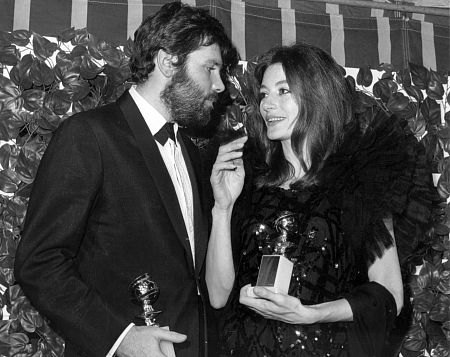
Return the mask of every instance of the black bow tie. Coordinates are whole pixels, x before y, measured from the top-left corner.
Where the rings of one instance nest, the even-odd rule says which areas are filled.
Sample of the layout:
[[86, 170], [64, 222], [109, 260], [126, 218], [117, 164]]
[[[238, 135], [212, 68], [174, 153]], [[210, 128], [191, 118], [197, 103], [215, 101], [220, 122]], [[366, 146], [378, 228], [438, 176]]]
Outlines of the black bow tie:
[[169, 138], [173, 140], [175, 142], [174, 124], [172, 123], [166, 122], [162, 128], [154, 135], [155, 140], [157, 140], [163, 147]]

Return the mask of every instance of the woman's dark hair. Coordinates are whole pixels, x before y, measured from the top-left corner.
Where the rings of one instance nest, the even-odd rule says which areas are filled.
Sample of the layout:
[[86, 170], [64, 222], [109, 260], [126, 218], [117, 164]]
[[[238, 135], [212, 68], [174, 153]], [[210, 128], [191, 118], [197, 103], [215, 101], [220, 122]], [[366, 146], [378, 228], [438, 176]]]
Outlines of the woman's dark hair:
[[[352, 120], [352, 96], [344, 77], [345, 71], [331, 56], [321, 49], [308, 44], [299, 43], [288, 47], [278, 47], [271, 50], [260, 58], [254, 72], [258, 87], [261, 85], [265, 71], [272, 64], [280, 63], [285, 73], [289, 87], [295, 98], [299, 107], [299, 114], [291, 136], [291, 144], [294, 152], [299, 159], [305, 175], [299, 180], [293, 183], [290, 187], [311, 186], [317, 182], [317, 176], [326, 158], [335, 151], [342, 140], [345, 126]], [[255, 135], [257, 144], [267, 156], [268, 172], [257, 180], [257, 186], [279, 186], [293, 177], [293, 166], [285, 159], [280, 141], [272, 141], [267, 138], [266, 127], [261, 116], [258, 112], [253, 121], [252, 131]]]
[[130, 61], [130, 66], [133, 80], [140, 83], [146, 80], [155, 67], [154, 58], [160, 49], [172, 55], [177, 56], [178, 60], [175, 65], [180, 68], [184, 66], [187, 56], [200, 47], [216, 44], [220, 47], [223, 64], [223, 71], [227, 71], [238, 63], [238, 55], [220, 22], [209, 14], [206, 10], [194, 8], [180, 2], [173, 2], [164, 5], [157, 13], [146, 18], [135, 32], [133, 51]]

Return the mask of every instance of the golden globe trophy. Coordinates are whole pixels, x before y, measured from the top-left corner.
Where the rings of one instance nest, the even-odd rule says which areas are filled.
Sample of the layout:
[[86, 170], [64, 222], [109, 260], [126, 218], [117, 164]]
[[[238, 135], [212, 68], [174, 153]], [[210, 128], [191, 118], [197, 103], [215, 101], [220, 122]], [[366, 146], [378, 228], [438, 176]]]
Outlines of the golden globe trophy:
[[[155, 303], [159, 296], [160, 291], [158, 285], [153, 281], [151, 279], [149, 273], [145, 273], [142, 275], [137, 277], [129, 286], [129, 290], [134, 300], [141, 304], [143, 308], [143, 313], [137, 316], [138, 318], [143, 319], [147, 326], [152, 326], [159, 327], [159, 324], [156, 322], [155, 317], [162, 312], [158, 311], [153, 308], [153, 304]], [[164, 354], [169, 357], [175, 357], [175, 354], [173, 345], [170, 341], [161, 340], [160, 347]], [[165, 329], [170, 329], [167, 327], [161, 327]]]
[[[257, 279], [256, 286], [264, 287], [276, 293], [288, 294], [293, 267], [293, 262], [286, 256], [297, 246], [292, 242], [297, 239], [296, 235], [298, 230], [297, 223], [294, 213], [287, 211], [282, 211], [278, 216], [274, 222], [275, 230], [275, 239], [273, 239], [273, 235], [267, 236], [270, 245], [272, 250], [272, 254], [266, 254], [262, 256]], [[257, 297], [253, 292], [253, 287], [249, 287], [247, 294], [250, 296]]]

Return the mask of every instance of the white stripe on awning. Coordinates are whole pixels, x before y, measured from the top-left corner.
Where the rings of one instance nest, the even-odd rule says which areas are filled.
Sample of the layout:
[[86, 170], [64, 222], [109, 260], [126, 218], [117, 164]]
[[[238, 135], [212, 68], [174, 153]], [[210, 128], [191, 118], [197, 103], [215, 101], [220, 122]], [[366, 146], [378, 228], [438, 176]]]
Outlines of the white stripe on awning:
[[296, 43], [296, 31], [295, 14], [295, 10], [291, 8], [291, 0], [278, 0], [278, 6], [281, 10], [282, 32], [282, 45], [290, 45]]
[[88, 0], [72, 0], [71, 23], [71, 27], [73, 27], [76, 29], [86, 28], [87, 26], [88, 3]]
[[239, 53], [241, 58], [246, 59], [245, 36], [245, 3], [240, 0], [231, 0], [231, 38], [232, 42], [237, 49]]
[[196, 4], [196, 0], [183, 0], [182, 2], [189, 5], [193, 7], [194, 7], [198, 6]]
[[142, 0], [128, 0], [128, 7], [127, 30], [127, 38], [135, 39], [134, 38], [134, 33], [136, 30], [140, 25], [143, 19], [143, 5]]
[[378, 45], [379, 63], [391, 63], [391, 48], [390, 29], [390, 25], [389, 18], [384, 17], [384, 9], [371, 9], [371, 16], [376, 18], [377, 24]]
[[331, 54], [340, 66], [345, 66], [345, 38], [343, 21], [343, 17], [339, 13], [339, 5], [326, 3], [326, 11], [330, 16], [330, 21], [331, 43]]
[[14, 7], [14, 9], [13, 30], [23, 30], [21, 29], [29, 30], [30, 11], [31, 1], [32, 0], [15, 0]]
[[422, 56], [423, 66], [432, 70], [436, 70], [437, 66], [436, 61], [436, 55], [434, 39], [434, 27], [433, 23], [423, 21], [421, 24], [422, 51]]

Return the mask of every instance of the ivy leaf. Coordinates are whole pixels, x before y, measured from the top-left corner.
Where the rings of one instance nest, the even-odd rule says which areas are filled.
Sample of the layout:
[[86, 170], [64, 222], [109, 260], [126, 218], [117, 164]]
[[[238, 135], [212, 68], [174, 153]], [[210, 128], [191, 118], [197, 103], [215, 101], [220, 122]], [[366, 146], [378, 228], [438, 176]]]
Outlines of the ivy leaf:
[[6, 46], [10, 46], [12, 44], [13, 38], [11, 33], [6, 31], [0, 31], [0, 47]]
[[55, 78], [53, 70], [44, 62], [40, 61], [34, 61], [30, 69], [30, 77], [36, 86], [48, 86], [53, 83]]
[[439, 194], [442, 198], [447, 199], [450, 195], [450, 175], [448, 171], [444, 171], [439, 178], [438, 183], [436, 188]]
[[75, 30], [75, 36], [72, 38], [71, 43], [74, 46], [80, 45], [84, 46], [88, 44], [89, 40], [89, 35], [86, 28], [82, 28], [84, 29], [79, 29]]
[[124, 47], [124, 54], [129, 57], [131, 57], [132, 53], [133, 53], [134, 41], [129, 37], [126, 42], [125, 46]]
[[409, 70], [410, 69], [401, 69], [403, 70], [399, 70], [396, 74], [396, 79], [399, 84], [403, 85], [406, 91], [406, 88], [411, 86], [411, 74]]
[[42, 61], [44, 61], [48, 58], [52, 56], [53, 54], [57, 49], [57, 44], [53, 42], [52, 42], [40, 35], [34, 32], [33, 33], [33, 48], [34, 54], [36, 57]]
[[434, 305], [431, 310], [429, 315], [431, 320], [436, 321], [442, 322], [447, 321], [450, 313], [449, 306], [450, 308], [450, 297], [442, 294], [438, 294], [438, 297], [435, 302]]
[[409, 99], [401, 93], [400, 92], [396, 92], [391, 95], [387, 103], [387, 107], [390, 111], [394, 113], [399, 112], [403, 110], [407, 107], [409, 103]]
[[19, 46], [25, 46], [30, 42], [31, 32], [23, 29], [24, 30], [16, 30], [11, 33], [13, 43]]
[[430, 98], [427, 97], [422, 103], [420, 108], [423, 115], [425, 119], [428, 124], [440, 125], [441, 118], [440, 115], [440, 107], [438, 103], [434, 100]]
[[90, 55], [97, 60], [101, 60], [102, 59], [102, 55], [99, 50], [99, 42], [96, 37], [90, 34], [89, 36], [88, 49]]
[[393, 80], [394, 78], [393, 74], [390, 72], [384, 72], [381, 77], [383, 79], [389, 79]]
[[45, 144], [41, 140], [35, 139], [29, 141], [23, 146], [18, 158], [17, 165], [15, 170], [18, 176], [24, 182], [29, 184], [33, 182], [35, 176], [41, 159], [42, 159], [43, 153], [45, 149]]
[[2, 169], [8, 169], [10, 166], [11, 148], [12, 147], [8, 144], [5, 144], [0, 147], [0, 164]]
[[437, 80], [430, 80], [428, 83], [427, 87], [426, 92], [428, 96], [429, 97], [435, 100], [440, 100], [443, 98], [444, 92], [444, 88], [442, 84]]
[[130, 78], [131, 74], [131, 72], [129, 67], [125, 62], [121, 67], [117, 68], [118, 67], [113, 67], [107, 64], [104, 68], [104, 72], [106, 75], [108, 79], [110, 84], [116, 87], [121, 84], [125, 82]]
[[14, 333], [10, 334], [10, 342], [11, 348], [10, 355], [15, 356], [20, 353], [26, 353], [28, 349], [29, 339], [27, 335], [23, 333]]
[[20, 316], [20, 322], [25, 331], [32, 333], [42, 326], [44, 322], [42, 316], [34, 309], [30, 306], [28, 306], [28, 307], [22, 310]]
[[98, 105], [98, 101], [97, 101], [91, 96], [86, 96], [86, 97], [79, 101], [74, 101], [73, 106], [73, 112], [76, 113], [86, 111], [94, 108]]
[[429, 73], [427, 69], [424, 66], [420, 65], [416, 65], [412, 63], [409, 63], [410, 70], [412, 79], [412, 81], [419, 89], [424, 90], [427, 88], [428, 79]]
[[57, 37], [59, 41], [66, 43], [70, 41], [75, 37], [76, 33], [74, 27], [72, 27], [61, 31], [61, 32]]
[[115, 48], [108, 48], [110, 49], [100, 50], [100, 51], [106, 63], [112, 67], [116, 68], [120, 68], [123, 64], [123, 63], [126, 59], [123, 52]]
[[356, 82], [354, 78], [351, 76], [349, 75], [345, 77], [346, 80], [351, 89], [354, 90], [356, 89]]
[[440, 271], [443, 267], [437, 267], [430, 263], [426, 261], [424, 261], [424, 263], [419, 273], [419, 275], [417, 281], [419, 286], [424, 289], [426, 288], [433, 287], [437, 286], [437, 285], [439, 281]]
[[72, 67], [73, 58], [71, 57], [70, 53], [67, 53], [63, 51], [59, 51], [56, 56], [56, 66], [54, 67], [58, 67], [62, 69]]
[[373, 91], [372, 91], [374, 96], [381, 99], [384, 103], [388, 101], [390, 96], [393, 92], [391, 89], [392, 87], [390, 83], [390, 82], [394, 82], [392, 80], [388, 79], [380, 79], [380, 80], [376, 82], [373, 86]]
[[[49, 108], [43, 107], [33, 113], [34, 119], [37, 124], [38, 124], [39, 128], [38, 132], [42, 134], [55, 131], [61, 122], [61, 116], [57, 115], [51, 110]], [[46, 146], [42, 146], [41, 149], [43, 150]]]
[[403, 109], [399, 111], [395, 112], [395, 113], [398, 117], [406, 119], [413, 118], [414, 118], [415, 121], [420, 122], [426, 125], [422, 115], [420, 115], [420, 111], [418, 111], [418, 107], [417, 103], [412, 102], [408, 102], [407, 106]]
[[30, 69], [32, 64], [34, 60], [31, 54], [26, 54], [11, 70], [10, 75], [10, 79], [14, 81], [15, 84], [19, 86], [23, 89], [30, 89], [33, 85], [32, 81], [30, 77]]
[[3, 108], [8, 109], [15, 111], [22, 107], [23, 100], [21, 97], [21, 92], [17, 86], [9, 79], [0, 74], [0, 103], [3, 103]]
[[[441, 173], [445, 171], [450, 169], [450, 156], [446, 157], [441, 160], [440, 161], [438, 167], [438, 173]], [[443, 208], [447, 208], [450, 209], [450, 206], [446, 206]]]
[[378, 65], [377, 70], [392, 73], [395, 69], [393, 65], [388, 63], [382, 63]]
[[428, 289], [423, 289], [416, 294], [415, 295], [413, 301], [414, 309], [418, 312], [423, 313], [427, 313], [432, 309], [434, 300], [434, 294]]
[[68, 86], [71, 83], [78, 80], [80, 75], [80, 70], [81, 58], [77, 57], [74, 61], [70, 63], [70, 66], [58, 66], [60, 65], [55, 66], [55, 75], [58, 80], [61, 81], [64, 86]]
[[448, 82], [448, 75], [445, 73], [435, 71], [430, 69], [430, 80], [435, 80], [444, 85], [446, 85]]
[[68, 93], [62, 90], [55, 90], [55, 91], [48, 93], [45, 99], [45, 106], [52, 110], [56, 115], [62, 115], [66, 113], [69, 109], [71, 105], [71, 101], [70, 97]]
[[373, 76], [369, 66], [365, 66], [360, 68], [357, 75], [356, 81], [358, 85], [361, 85], [365, 87], [369, 87], [372, 82], [373, 78]]
[[407, 118], [408, 125], [410, 129], [413, 133], [416, 138], [420, 138], [425, 133], [426, 129], [426, 124], [424, 118], [423, 120], [423, 116], [418, 116], [420, 117], [411, 117]]
[[78, 80], [76, 81], [72, 81], [65, 89], [65, 90], [70, 96], [71, 100], [76, 101], [81, 100], [88, 95], [90, 91], [90, 87], [88, 82], [85, 80]]
[[[450, 295], [450, 271], [448, 270], [444, 270], [441, 274], [441, 278], [439, 283], [437, 287], [437, 290], [444, 294], [449, 295]], [[449, 305], [450, 307], [450, 300], [449, 303], [447, 306], [447, 309]]]
[[403, 343], [403, 348], [410, 351], [420, 351], [425, 348], [426, 344], [426, 334], [421, 325], [416, 323], [409, 328], [407, 335]]
[[88, 51], [86, 47], [82, 45], [76, 45], [72, 50], [70, 54], [72, 58], [79, 57], [83, 56], [88, 53]]
[[18, 190], [18, 185], [20, 182], [20, 180], [17, 175], [16, 172], [10, 169], [0, 170], [0, 191], [2, 191], [6, 193], [13, 193]]
[[424, 97], [422, 92], [418, 87], [414, 86], [410, 86], [404, 88], [407, 94], [411, 96], [417, 100], [417, 102], [422, 102]]
[[37, 89], [30, 89], [23, 92], [22, 93], [22, 97], [24, 100], [23, 104], [25, 109], [29, 111], [34, 111], [43, 106], [45, 94], [45, 91], [44, 91]]
[[20, 53], [18, 49], [13, 45], [8, 45], [10, 46], [6, 46], [0, 47], [0, 63], [1, 63], [7, 66], [12, 66], [16, 65], [20, 58]]
[[[446, 236], [448, 235], [450, 231], [448, 227], [444, 224], [440, 223], [435, 223], [434, 226], [434, 230], [435, 234], [442, 236]], [[447, 162], [449, 162], [448, 159]]]
[[25, 124], [22, 117], [20, 112], [16, 111], [6, 110], [2, 110], [0, 113], [0, 139], [3, 140], [8, 141], [12, 139], [16, 139], [18, 135], [20, 130]]
[[82, 78], [87, 79], [92, 79], [96, 77], [103, 69], [103, 68], [98, 66], [92, 61], [90, 56], [86, 55], [83, 58], [80, 69], [80, 74]]

